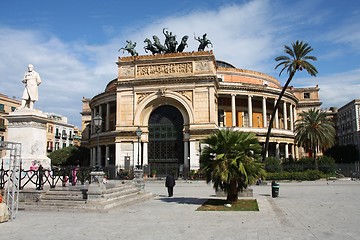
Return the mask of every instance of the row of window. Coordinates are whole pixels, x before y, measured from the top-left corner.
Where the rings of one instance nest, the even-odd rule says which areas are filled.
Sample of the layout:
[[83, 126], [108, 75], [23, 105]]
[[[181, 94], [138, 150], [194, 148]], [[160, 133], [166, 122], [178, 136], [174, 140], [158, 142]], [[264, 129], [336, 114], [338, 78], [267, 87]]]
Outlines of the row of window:
[[[56, 128], [55, 134], [55, 138], [62, 138], [64, 139], [69, 138], [70, 140], [74, 138], [74, 136], [72, 130], [69, 131], [69, 136], [67, 133], [65, 129], [64, 128], [60, 134], [60, 132], [59, 128]], [[54, 129], [55, 128], [51, 125], [49, 125], [48, 128], [48, 133], [53, 133]]]
[[[0, 112], [5, 112], [5, 105], [4, 104], [0, 104]], [[16, 107], [12, 106], [11, 108], [11, 112], [15, 111], [16, 109]]]
[[[54, 142], [51, 141], [47, 141], [47, 151], [50, 152], [60, 149], [60, 146], [60, 142], [55, 142], [55, 145]], [[62, 147], [61, 148], [63, 148], [67, 147], [67, 145], [64, 141], [64, 143], [62, 143]], [[72, 144], [69, 144], [69, 146], [72, 146]]]

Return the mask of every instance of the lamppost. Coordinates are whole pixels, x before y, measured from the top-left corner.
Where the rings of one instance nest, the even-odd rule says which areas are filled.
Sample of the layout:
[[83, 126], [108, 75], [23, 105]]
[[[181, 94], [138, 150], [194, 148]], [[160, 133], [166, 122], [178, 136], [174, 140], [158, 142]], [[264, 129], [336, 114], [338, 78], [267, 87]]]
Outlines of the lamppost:
[[99, 132], [101, 128], [103, 118], [97, 114], [93, 119], [94, 124], [97, 135], [97, 143], [96, 160], [96, 164], [93, 169], [94, 170], [90, 173], [91, 181], [91, 182], [88, 188], [87, 195], [87, 201], [90, 202], [94, 202], [103, 201], [103, 194], [106, 190], [105, 184], [104, 180], [105, 174], [101, 169], [100, 155], [99, 144]]
[[101, 116], [97, 115], [96, 115], [93, 120], [94, 122], [95, 128], [97, 135], [97, 142], [96, 161], [95, 170], [97, 171], [101, 170], [100, 156], [99, 145], [99, 130], [101, 129], [102, 121], [103, 120]]
[[136, 134], [138, 138], [138, 144], [137, 159], [137, 164], [136, 168], [139, 169], [140, 169], [140, 138], [142, 134], [142, 131], [140, 127], [138, 127], [136, 131]]

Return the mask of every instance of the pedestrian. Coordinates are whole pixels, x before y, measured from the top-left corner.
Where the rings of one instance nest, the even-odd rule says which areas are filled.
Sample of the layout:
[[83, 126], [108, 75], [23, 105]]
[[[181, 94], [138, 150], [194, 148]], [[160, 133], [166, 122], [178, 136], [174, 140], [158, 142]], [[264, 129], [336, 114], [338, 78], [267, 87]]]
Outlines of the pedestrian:
[[171, 197], [173, 196], [173, 189], [176, 184], [175, 181], [175, 179], [172, 173], [170, 173], [166, 178], [165, 186], [167, 187], [168, 191], [168, 196]]

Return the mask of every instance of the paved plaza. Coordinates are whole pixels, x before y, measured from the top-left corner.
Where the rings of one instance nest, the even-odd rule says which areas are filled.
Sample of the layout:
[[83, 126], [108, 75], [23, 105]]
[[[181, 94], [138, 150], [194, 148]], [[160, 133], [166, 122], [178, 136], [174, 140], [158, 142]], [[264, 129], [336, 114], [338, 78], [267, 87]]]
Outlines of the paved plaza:
[[40, 212], [19, 211], [15, 220], [0, 224], [0, 239], [99, 239], [103, 240], [118, 239], [164, 239], [168, 240], [185, 239], [262, 239], [335, 239], [333, 240], [360, 239], [360, 181], [339, 180], [335, 181], [320, 180], [313, 182], [280, 182], [280, 194], [278, 198], [271, 198], [271, 185], [253, 186], [254, 196], [258, 201], [260, 212], [207, 212], [195, 211], [206, 199], [215, 197], [213, 187], [203, 182], [191, 181], [193, 182], [177, 181], [174, 191], [174, 197], [170, 198], [166, 196], [167, 192], [163, 181], [156, 181], [146, 182], [146, 190], [158, 195], [154, 199], [124, 208], [116, 209], [108, 213], [49, 212], [39, 211]]

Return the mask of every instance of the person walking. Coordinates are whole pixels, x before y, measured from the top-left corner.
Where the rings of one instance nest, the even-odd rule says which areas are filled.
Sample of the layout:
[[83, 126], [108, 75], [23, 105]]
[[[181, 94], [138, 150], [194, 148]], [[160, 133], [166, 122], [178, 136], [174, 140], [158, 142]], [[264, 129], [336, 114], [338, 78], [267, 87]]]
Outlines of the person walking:
[[170, 173], [166, 178], [165, 186], [167, 187], [168, 191], [168, 196], [171, 197], [173, 196], [173, 189], [176, 184], [175, 181], [175, 179], [172, 173]]

